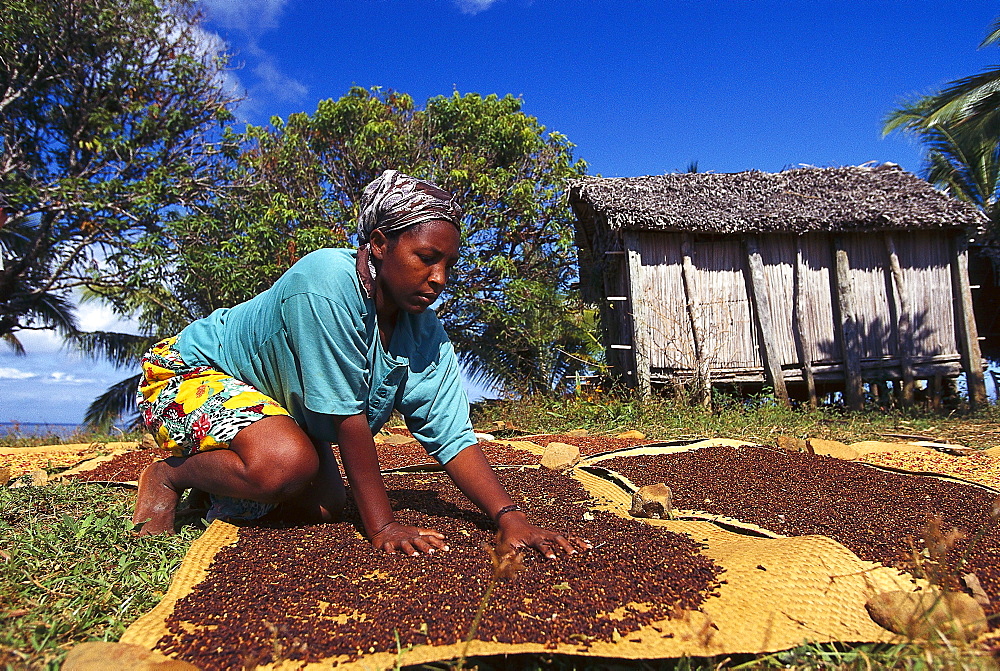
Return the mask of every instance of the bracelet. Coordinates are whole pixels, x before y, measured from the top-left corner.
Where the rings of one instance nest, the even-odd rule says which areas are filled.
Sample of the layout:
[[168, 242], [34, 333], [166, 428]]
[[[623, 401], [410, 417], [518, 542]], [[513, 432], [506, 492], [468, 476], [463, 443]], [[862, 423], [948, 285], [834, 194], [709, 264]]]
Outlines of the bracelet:
[[500, 509], [494, 516], [494, 522], [498, 523], [501, 517], [506, 514], [510, 512], [522, 512], [522, 508], [516, 504], [511, 504]]

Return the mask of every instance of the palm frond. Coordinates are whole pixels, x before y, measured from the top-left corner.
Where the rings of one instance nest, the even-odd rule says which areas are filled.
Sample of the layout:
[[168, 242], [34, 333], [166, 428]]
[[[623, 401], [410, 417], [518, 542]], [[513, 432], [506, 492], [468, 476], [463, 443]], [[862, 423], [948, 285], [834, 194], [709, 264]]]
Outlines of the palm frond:
[[987, 47], [1000, 41], [1000, 18], [997, 18], [990, 27], [989, 31], [980, 44], [979, 48]]
[[92, 359], [104, 359], [120, 367], [137, 365], [143, 355], [159, 338], [153, 336], [139, 335], [100, 331], [91, 332], [77, 332], [67, 339], [73, 345]]
[[30, 312], [35, 317], [54, 329], [62, 335], [69, 336], [77, 331], [76, 309], [74, 303], [68, 299], [55, 294], [46, 292], [35, 296]]
[[107, 429], [120, 417], [127, 414], [136, 412], [136, 391], [142, 375], [135, 375], [112, 385], [89, 405], [86, 411], [84, 421], [90, 427], [96, 429]]
[[0, 336], [0, 338], [10, 346], [16, 356], [25, 356], [26, 352], [23, 345], [14, 333], [7, 333]]

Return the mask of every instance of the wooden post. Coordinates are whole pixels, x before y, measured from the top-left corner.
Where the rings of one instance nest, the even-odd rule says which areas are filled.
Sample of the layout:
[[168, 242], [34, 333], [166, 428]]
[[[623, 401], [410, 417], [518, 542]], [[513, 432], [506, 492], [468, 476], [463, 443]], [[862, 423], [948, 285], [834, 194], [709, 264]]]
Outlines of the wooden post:
[[900, 360], [902, 383], [900, 402], [903, 407], [908, 407], [913, 404], [915, 383], [912, 362], [913, 346], [911, 316], [911, 309], [903, 275], [896, 250], [893, 235], [889, 232], [884, 232], [884, 241], [889, 260], [890, 271], [893, 279], [894, 295], [897, 314], [897, 348]]
[[964, 231], [953, 236], [952, 245], [952, 282], [955, 313], [956, 330], [963, 368], [966, 373], [970, 407], [974, 410], [986, 406], [988, 402], [986, 394], [981, 351], [979, 345], [968, 273], [968, 245]]
[[845, 387], [844, 396], [847, 407], [852, 410], [864, 410], [864, 393], [860, 362], [860, 336], [853, 305], [854, 299], [849, 260], [842, 236], [834, 236], [835, 276], [834, 286], [840, 315], [840, 327], [842, 339], [842, 349], [845, 371]]
[[682, 276], [686, 302], [687, 315], [691, 326], [696, 365], [696, 379], [698, 399], [702, 405], [707, 407], [711, 405], [711, 387], [710, 368], [705, 349], [705, 339], [698, 319], [700, 311], [700, 307], [694, 282], [695, 268], [692, 260], [693, 252], [692, 236], [688, 234], [683, 234], [681, 243], [682, 263]]
[[787, 391], [776, 349], [777, 338], [771, 320], [768, 296], [762, 261], [757, 243], [756, 236], [746, 235], [744, 239], [747, 257], [747, 278], [761, 342], [765, 366], [773, 388], [776, 400], [786, 406], [790, 405]]
[[805, 275], [805, 265], [802, 250], [802, 237], [797, 235], [796, 256], [796, 264], [794, 278], [794, 292], [793, 299], [797, 325], [794, 335], [801, 359], [804, 379], [806, 383], [810, 408], [814, 409], [818, 406], [818, 402], [815, 381], [810, 355], [806, 351], [801, 332], [805, 321], [805, 308], [803, 299], [802, 282]]
[[632, 315], [633, 349], [634, 365], [636, 384], [641, 396], [648, 396], [651, 392], [651, 377], [649, 351], [649, 340], [647, 336], [648, 323], [645, 317], [645, 297], [642, 293], [641, 288], [644, 279], [643, 277], [639, 247], [639, 235], [633, 232], [625, 232], [624, 239], [627, 255], [627, 283]]

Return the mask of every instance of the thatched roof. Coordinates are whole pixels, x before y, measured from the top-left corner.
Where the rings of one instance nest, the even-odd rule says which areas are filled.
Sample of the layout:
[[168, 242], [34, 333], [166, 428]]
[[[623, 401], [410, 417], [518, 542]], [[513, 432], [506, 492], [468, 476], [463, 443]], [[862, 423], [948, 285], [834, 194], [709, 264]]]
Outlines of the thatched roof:
[[873, 167], [799, 168], [777, 173], [753, 171], [737, 173], [684, 173], [632, 178], [584, 178], [570, 184], [570, 202], [582, 221], [601, 214], [610, 228], [714, 233], [835, 231], [868, 230], [940, 229], [982, 226], [984, 218], [978, 210], [934, 189], [929, 183], [891, 163]]

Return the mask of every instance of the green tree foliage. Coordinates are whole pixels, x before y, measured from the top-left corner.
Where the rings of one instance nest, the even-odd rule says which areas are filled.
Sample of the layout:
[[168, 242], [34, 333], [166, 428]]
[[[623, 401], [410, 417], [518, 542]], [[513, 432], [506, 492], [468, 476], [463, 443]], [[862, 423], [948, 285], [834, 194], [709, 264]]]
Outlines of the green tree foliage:
[[286, 122], [275, 118], [270, 127], [248, 129], [248, 145], [240, 159], [238, 183], [210, 216], [179, 220], [176, 232], [181, 257], [178, 295], [194, 296], [204, 310], [245, 300], [271, 284], [294, 259], [320, 246], [353, 244], [358, 205], [364, 186], [390, 167], [433, 181], [456, 194], [465, 208], [463, 254], [446, 296], [437, 309], [466, 365], [481, 379], [517, 391], [546, 391], [583, 366], [593, 345], [572, 285], [576, 278], [571, 215], [564, 201], [565, 181], [585, 174], [586, 165], [573, 159], [571, 143], [560, 133], [550, 132], [522, 110], [519, 98], [469, 94], [431, 97], [421, 109], [405, 94], [355, 87], [338, 100], [322, 100], [313, 114], [292, 114]]
[[[915, 136], [926, 148], [924, 175], [929, 181], [957, 198], [975, 205], [988, 215], [992, 223], [986, 237], [995, 241], [1000, 231], [1000, 210], [997, 205], [1000, 182], [1000, 67], [994, 67], [977, 74], [951, 82], [940, 92], [910, 100], [888, 114], [883, 125], [883, 134], [899, 131]], [[1000, 19], [992, 27], [980, 47], [1000, 44]]]
[[16, 333], [25, 329], [59, 329], [68, 334], [76, 332], [70, 295], [79, 287], [114, 296], [137, 284], [141, 255], [165, 224], [183, 213], [203, 210], [220, 179], [219, 169], [228, 147], [223, 131], [232, 101], [222, 88], [224, 62], [200, 29], [191, 0], [0, 0], [0, 196], [7, 218], [0, 230], [0, 336], [18, 349]]

